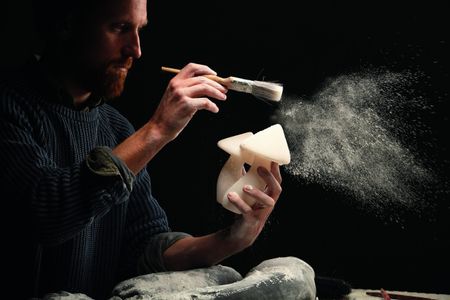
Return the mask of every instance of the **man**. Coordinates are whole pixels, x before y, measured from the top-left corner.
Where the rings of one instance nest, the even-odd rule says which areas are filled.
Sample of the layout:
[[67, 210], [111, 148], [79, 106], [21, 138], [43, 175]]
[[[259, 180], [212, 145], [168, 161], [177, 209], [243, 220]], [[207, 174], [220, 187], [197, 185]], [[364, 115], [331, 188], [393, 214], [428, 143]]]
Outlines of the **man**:
[[216, 73], [205, 65], [189, 64], [171, 80], [153, 116], [143, 127], [135, 131], [127, 120], [103, 101], [119, 96], [122, 92], [127, 74], [132, 65], [141, 55], [139, 32], [147, 23], [146, 0], [98, 0], [93, 3], [86, 1], [37, 1], [39, 29], [46, 41], [46, 48], [41, 58], [13, 80], [3, 81], [0, 85], [0, 150], [1, 188], [5, 196], [5, 212], [14, 217], [10, 224], [21, 224], [10, 230], [6, 247], [14, 262], [14, 268], [8, 273], [17, 289], [10, 287], [16, 298], [41, 297], [45, 294], [62, 290], [85, 294], [96, 299], [106, 299], [117, 282], [143, 273], [170, 270], [182, 270], [213, 265], [251, 245], [259, 235], [281, 192], [279, 167], [273, 163], [271, 170], [260, 169], [259, 174], [268, 185], [264, 191], [248, 187], [244, 191], [255, 198], [257, 205], [250, 207], [234, 193], [228, 195], [229, 199], [243, 214], [228, 228], [205, 236], [194, 237], [184, 233], [171, 232], [164, 212], [151, 194], [150, 179], [145, 167], [160, 150], [178, 135], [199, 110], [207, 110], [217, 114], [218, 108], [211, 99], [225, 101], [227, 89], [203, 76]]

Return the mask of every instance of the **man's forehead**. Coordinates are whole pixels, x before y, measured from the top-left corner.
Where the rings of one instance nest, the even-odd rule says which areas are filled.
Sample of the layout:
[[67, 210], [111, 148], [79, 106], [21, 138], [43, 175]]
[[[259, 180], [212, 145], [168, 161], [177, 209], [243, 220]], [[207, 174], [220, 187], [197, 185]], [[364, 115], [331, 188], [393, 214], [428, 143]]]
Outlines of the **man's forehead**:
[[131, 21], [132, 20], [141, 24], [147, 24], [147, 0], [115, 0], [111, 1], [104, 1], [103, 7], [100, 9], [99, 14], [105, 18], [123, 19]]

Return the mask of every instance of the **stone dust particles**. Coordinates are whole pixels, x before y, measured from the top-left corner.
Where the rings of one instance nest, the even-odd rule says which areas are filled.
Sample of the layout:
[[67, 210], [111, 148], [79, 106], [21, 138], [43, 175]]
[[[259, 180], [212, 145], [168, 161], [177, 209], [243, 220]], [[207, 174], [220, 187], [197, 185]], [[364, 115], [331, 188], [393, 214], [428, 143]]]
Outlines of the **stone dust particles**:
[[438, 180], [431, 165], [428, 150], [433, 146], [420, 144], [429, 142], [420, 138], [431, 135], [429, 126], [420, 117], [432, 111], [433, 106], [413, 89], [420, 76], [412, 72], [396, 73], [384, 70], [373, 70], [347, 75], [343, 75], [326, 81], [319, 91], [310, 97], [284, 96], [275, 118], [283, 126], [290, 149], [292, 158], [291, 163], [284, 167], [288, 174], [298, 177], [307, 182], [317, 183], [348, 195], [366, 208], [377, 210], [392, 206], [393, 204], [412, 208], [422, 209], [425, 204], [423, 200], [432, 194]]

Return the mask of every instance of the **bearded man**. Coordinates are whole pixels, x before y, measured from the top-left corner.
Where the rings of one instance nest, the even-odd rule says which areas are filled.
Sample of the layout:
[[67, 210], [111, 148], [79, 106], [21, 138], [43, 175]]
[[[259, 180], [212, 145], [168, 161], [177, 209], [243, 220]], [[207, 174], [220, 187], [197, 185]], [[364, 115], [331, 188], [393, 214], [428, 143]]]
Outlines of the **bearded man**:
[[251, 245], [259, 235], [281, 192], [279, 165], [272, 164], [271, 170], [260, 168], [259, 173], [268, 186], [263, 191], [248, 186], [244, 191], [253, 197], [258, 205], [250, 207], [235, 193], [229, 193], [228, 198], [242, 213], [230, 227], [204, 236], [195, 237], [185, 233], [171, 231], [166, 214], [152, 195], [149, 175], [145, 167], [158, 152], [178, 135], [200, 109], [218, 113], [218, 107], [211, 99], [226, 101], [226, 88], [204, 76], [216, 73], [205, 65], [189, 63], [170, 82], [154, 114], [146, 124], [137, 130], [115, 109], [105, 102], [122, 94], [129, 69], [142, 56], [139, 31], [147, 25], [147, 0], [97, 0], [93, 1], [59, 0], [35, 1], [37, 28], [47, 46], [41, 56], [9, 79], [0, 81], [0, 181], [4, 205], [4, 219], [9, 227], [4, 248], [13, 268], [4, 270], [12, 282], [7, 285], [14, 295], [11, 299], [41, 297], [48, 293], [62, 290], [75, 293], [83, 293], [97, 299], [106, 299], [117, 282], [144, 273], [212, 266]]

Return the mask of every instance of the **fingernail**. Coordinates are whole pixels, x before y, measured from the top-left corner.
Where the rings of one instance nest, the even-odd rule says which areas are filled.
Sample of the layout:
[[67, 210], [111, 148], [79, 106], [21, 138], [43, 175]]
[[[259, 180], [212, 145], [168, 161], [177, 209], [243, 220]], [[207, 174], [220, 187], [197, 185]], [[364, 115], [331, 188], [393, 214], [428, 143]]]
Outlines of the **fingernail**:
[[233, 192], [231, 192], [227, 194], [227, 196], [228, 200], [232, 200], [235, 196], [233, 196], [237, 193]]
[[245, 191], [249, 191], [253, 190], [253, 186], [251, 185], [245, 185], [244, 188]]

